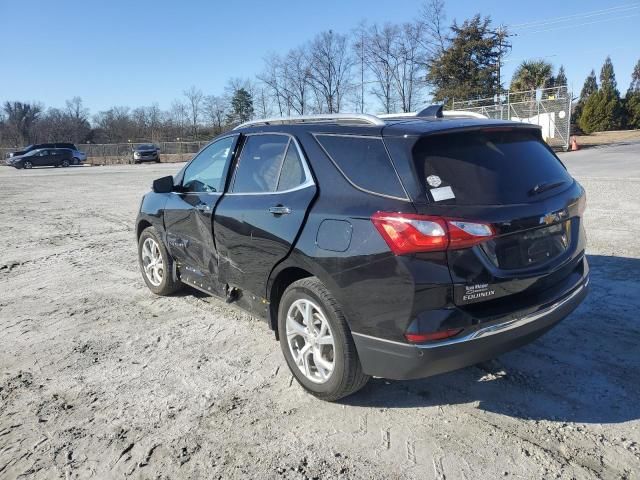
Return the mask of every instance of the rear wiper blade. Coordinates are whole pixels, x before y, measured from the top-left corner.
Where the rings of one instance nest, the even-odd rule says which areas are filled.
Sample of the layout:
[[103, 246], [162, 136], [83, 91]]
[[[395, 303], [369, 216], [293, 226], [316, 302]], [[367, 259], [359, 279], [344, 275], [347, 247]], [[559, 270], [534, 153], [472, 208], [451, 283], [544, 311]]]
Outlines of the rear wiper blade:
[[546, 191], [556, 188], [566, 183], [565, 181], [560, 181], [556, 182], [542, 183], [534, 186], [528, 193], [530, 196], [539, 194]]

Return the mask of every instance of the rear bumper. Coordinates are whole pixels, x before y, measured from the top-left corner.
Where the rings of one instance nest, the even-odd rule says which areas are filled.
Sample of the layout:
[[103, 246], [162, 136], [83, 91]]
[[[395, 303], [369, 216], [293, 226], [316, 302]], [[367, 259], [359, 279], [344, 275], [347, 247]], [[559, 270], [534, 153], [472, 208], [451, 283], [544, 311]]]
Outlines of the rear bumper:
[[423, 378], [469, 366], [487, 360], [531, 342], [543, 334], [571, 313], [584, 299], [588, 290], [589, 277], [585, 277], [576, 287], [562, 297], [532, 313], [523, 316], [511, 315], [488, 323], [484, 323], [466, 331], [454, 338], [422, 345], [415, 345], [383, 339], [353, 332], [353, 336], [364, 372], [370, 375], [386, 378], [400, 380]]

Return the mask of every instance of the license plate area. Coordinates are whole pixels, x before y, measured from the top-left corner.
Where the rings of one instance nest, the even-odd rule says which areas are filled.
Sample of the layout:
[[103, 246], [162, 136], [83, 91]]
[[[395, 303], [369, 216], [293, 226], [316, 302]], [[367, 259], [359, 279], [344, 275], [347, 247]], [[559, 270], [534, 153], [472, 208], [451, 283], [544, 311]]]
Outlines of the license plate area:
[[496, 267], [505, 270], [515, 270], [540, 266], [558, 257], [568, 250], [571, 240], [571, 219], [563, 222], [496, 238], [482, 244], [482, 248], [489, 259]]

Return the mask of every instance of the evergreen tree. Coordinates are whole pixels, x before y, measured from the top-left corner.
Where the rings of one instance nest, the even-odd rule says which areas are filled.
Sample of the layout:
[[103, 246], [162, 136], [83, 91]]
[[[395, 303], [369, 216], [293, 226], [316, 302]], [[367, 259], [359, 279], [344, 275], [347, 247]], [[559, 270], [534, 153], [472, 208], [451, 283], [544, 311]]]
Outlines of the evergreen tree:
[[559, 87], [568, 85], [567, 84], [567, 79], [563, 65], [561, 65], [557, 74], [554, 80], [554, 86]]
[[635, 66], [634, 70], [632, 74], [632, 79], [627, 94], [632, 93], [640, 93], [640, 61], [639, 59], [637, 63]]
[[580, 127], [580, 118], [586, 102], [590, 96], [598, 91], [598, 87], [596, 75], [594, 70], [592, 69], [589, 75], [585, 80], [584, 84], [581, 91], [579, 99], [574, 109], [572, 118], [574, 123]]
[[448, 39], [445, 48], [428, 63], [427, 81], [433, 87], [433, 98], [437, 101], [489, 97], [500, 92], [502, 88], [498, 79], [500, 57], [508, 46], [505, 42], [507, 33], [503, 28], [496, 32], [490, 28], [491, 21], [490, 17], [483, 17], [476, 15], [472, 19], [464, 21], [462, 25], [455, 23], [451, 26], [452, 34]]
[[600, 89], [608, 89], [617, 90], [617, 85], [614, 72], [613, 66], [611, 60], [608, 55], [601, 69], [600, 78]]
[[640, 59], [634, 68], [630, 85], [626, 95], [624, 104], [626, 120], [626, 127], [634, 129], [640, 129]]
[[586, 133], [591, 133], [595, 131], [601, 131], [614, 130], [621, 127], [623, 118], [623, 111], [619, 93], [617, 87], [613, 66], [608, 56], [600, 72], [600, 89], [595, 93], [589, 96], [585, 103], [578, 122], [581, 129]]
[[589, 96], [594, 93], [598, 91], [598, 86], [595, 72], [592, 68], [590, 75], [586, 78], [585, 82], [581, 91], [579, 102], [584, 104]]
[[254, 114], [253, 101], [251, 93], [244, 88], [240, 88], [235, 91], [231, 101], [231, 112], [229, 113], [228, 120], [229, 123], [242, 123], [250, 120]]

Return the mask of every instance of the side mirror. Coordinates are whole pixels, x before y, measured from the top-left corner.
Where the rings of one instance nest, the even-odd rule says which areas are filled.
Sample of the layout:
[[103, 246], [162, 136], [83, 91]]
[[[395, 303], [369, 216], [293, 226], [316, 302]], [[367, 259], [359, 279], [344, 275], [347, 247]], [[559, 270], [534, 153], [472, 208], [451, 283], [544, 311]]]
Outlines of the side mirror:
[[174, 189], [174, 180], [173, 176], [166, 176], [160, 178], [153, 181], [152, 188], [153, 192], [158, 193], [171, 193]]

